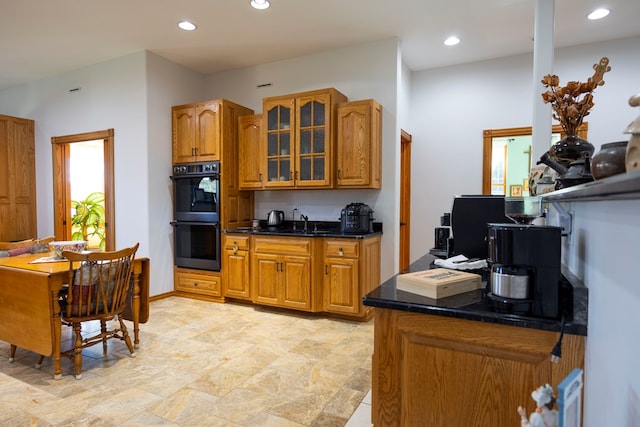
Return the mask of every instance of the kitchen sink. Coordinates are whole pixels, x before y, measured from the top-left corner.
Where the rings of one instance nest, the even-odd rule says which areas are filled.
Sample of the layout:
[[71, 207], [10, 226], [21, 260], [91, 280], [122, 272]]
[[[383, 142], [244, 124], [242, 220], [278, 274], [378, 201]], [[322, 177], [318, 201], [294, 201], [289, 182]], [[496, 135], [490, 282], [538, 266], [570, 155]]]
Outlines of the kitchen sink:
[[295, 230], [291, 229], [287, 229], [285, 230], [281, 230], [282, 233], [300, 234], [303, 235], [317, 235], [330, 234], [334, 234], [338, 232], [336, 231], [324, 230], [311, 230], [297, 229]]

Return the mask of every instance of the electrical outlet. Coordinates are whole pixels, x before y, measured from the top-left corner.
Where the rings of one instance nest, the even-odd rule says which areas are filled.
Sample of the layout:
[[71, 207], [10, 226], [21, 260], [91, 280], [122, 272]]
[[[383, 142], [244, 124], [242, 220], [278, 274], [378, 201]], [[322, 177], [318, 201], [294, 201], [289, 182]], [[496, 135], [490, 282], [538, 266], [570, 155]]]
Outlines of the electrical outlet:
[[559, 215], [559, 226], [562, 227], [562, 235], [566, 237], [566, 242], [571, 245], [572, 241], [572, 233], [574, 213], [573, 211], [565, 211]]

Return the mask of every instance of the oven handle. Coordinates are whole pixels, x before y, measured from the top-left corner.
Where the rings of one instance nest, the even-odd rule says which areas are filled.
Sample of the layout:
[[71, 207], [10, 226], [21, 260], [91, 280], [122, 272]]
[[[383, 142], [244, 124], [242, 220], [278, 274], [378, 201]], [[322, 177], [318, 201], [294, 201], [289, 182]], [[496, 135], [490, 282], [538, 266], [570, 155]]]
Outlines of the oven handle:
[[207, 222], [187, 221], [175, 221], [175, 220], [170, 222], [171, 225], [175, 227], [175, 226], [182, 225], [199, 225], [208, 226], [206, 225], [212, 226], [219, 227], [220, 223], [218, 221], [214, 222]]
[[179, 175], [171, 175], [170, 178], [174, 181], [180, 179], [191, 178], [210, 177], [214, 180], [220, 180], [220, 174], [218, 173], [213, 173], [210, 172], [206, 173], [198, 173]]

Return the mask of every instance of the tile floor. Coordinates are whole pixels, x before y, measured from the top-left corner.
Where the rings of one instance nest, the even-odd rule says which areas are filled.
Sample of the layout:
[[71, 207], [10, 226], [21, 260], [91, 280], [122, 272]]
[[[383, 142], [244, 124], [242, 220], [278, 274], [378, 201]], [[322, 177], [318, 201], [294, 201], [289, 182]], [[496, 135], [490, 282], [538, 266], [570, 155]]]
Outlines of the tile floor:
[[[14, 363], [8, 363], [9, 344], [0, 341], [0, 426], [256, 426], [328, 426], [369, 427], [371, 360], [373, 345], [373, 322], [354, 322], [233, 303], [222, 304], [172, 297], [151, 302], [149, 322], [141, 325], [140, 347], [132, 359], [123, 341], [110, 340], [108, 354], [104, 358], [100, 344], [84, 351], [83, 378], [75, 381], [73, 361], [62, 359], [63, 379], [53, 381], [51, 357], [47, 358], [40, 370], [33, 368], [38, 356], [19, 347]], [[63, 340], [71, 338], [70, 328], [63, 327]]]

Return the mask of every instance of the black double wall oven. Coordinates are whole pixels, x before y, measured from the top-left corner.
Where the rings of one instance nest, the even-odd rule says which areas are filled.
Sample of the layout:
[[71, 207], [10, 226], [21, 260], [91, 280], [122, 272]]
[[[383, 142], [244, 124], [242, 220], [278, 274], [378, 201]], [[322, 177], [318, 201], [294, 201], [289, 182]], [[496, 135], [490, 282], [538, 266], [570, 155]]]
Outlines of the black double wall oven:
[[215, 271], [219, 271], [221, 254], [220, 217], [220, 166], [219, 162], [205, 162], [177, 165], [173, 165], [173, 174], [171, 178], [173, 182], [174, 216], [172, 224], [174, 231], [174, 261], [176, 266], [181, 267]]

